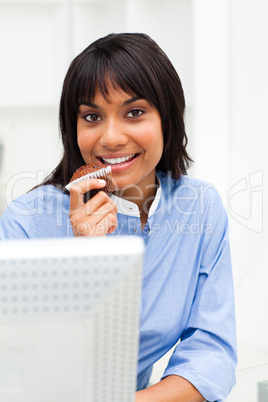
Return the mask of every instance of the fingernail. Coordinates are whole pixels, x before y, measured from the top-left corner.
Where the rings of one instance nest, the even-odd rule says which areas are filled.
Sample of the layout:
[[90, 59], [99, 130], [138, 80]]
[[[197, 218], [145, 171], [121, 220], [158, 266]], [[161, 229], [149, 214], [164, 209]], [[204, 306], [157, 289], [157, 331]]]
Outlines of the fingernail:
[[102, 179], [98, 179], [99, 183], [105, 185], [106, 183], [106, 181]]

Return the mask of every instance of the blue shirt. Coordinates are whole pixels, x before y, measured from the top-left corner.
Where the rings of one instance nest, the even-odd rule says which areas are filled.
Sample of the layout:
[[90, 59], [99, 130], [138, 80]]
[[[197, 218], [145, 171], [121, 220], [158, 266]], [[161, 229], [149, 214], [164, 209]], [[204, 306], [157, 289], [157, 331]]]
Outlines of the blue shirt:
[[[182, 176], [177, 182], [162, 172], [158, 172], [160, 186], [150, 210], [146, 226], [141, 230], [139, 214], [136, 204], [113, 197], [118, 206], [118, 227], [112, 236], [135, 234], [143, 237], [146, 245], [143, 274], [137, 390], [147, 387], [154, 363], [177, 343], [163, 376], [179, 375], [191, 382], [208, 401], [224, 401], [235, 383], [236, 351], [236, 332], [233, 283], [228, 235], [228, 227], [227, 216], [218, 192], [210, 185], [202, 181]], [[0, 239], [74, 236], [69, 219], [69, 196], [52, 186], [42, 186], [10, 203], [0, 220]]]

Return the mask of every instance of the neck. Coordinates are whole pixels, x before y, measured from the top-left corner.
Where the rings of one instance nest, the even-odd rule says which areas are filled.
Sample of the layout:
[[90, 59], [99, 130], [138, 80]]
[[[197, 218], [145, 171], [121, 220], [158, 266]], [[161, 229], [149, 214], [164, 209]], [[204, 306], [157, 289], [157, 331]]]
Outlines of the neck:
[[150, 208], [154, 200], [158, 186], [157, 179], [155, 182], [147, 186], [145, 190], [138, 186], [131, 187], [130, 189], [126, 189], [114, 192], [115, 195], [124, 199], [134, 203], [138, 206], [140, 213], [142, 227], [146, 224]]

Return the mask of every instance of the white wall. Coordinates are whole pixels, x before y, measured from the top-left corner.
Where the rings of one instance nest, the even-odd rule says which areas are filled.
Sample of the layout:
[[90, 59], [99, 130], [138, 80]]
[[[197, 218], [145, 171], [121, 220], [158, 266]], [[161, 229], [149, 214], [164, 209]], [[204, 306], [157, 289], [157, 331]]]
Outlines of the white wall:
[[268, 27], [267, 23], [268, 13], [268, 2], [263, 0], [236, 0], [232, 5], [232, 25], [231, 64], [232, 68], [231, 83], [232, 92], [231, 103], [231, 156], [230, 160], [231, 172], [232, 198], [230, 198], [231, 216], [231, 236], [233, 244], [233, 255], [237, 292], [236, 296], [239, 325], [238, 334], [240, 340], [255, 347], [259, 350], [266, 349], [266, 357], [268, 348], [268, 323], [267, 319], [268, 297], [267, 287], [268, 279], [268, 263], [266, 248], [268, 243], [267, 212], [268, 199], [267, 188], [267, 182], [268, 160], [267, 156], [268, 144], [268, 99], [267, 95], [268, 87]]
[[[70, 60], [94, 39], [110, 32], [137, 31], [148, 33], [162, 46], [174, 64], [180, 75], [184, 86], [187, 105], [186, 117], [190, 151], [196, 162], [190, 173], [215, 184], [221, 194], [230, 216], [230, 226], [236, 295], [239, 349], [241, 366], [247, 366], [268, 358], [268, 324], [266, 311], [268, 304], [268, 293], [265, 288], [268, 281], [265, 247], [268, 241], [267, 226], [267, 160], [266, 156], [268, 127], [268, 53], [268, 3], [264, 0], [56, 0], [0, 0], [0, 141], [4, 144], [5, 152], [0, 178], [0, 209], [4, 208], [7, 200], [28, 190], [56, 165], [61, 153], [61, 146], [58, 139], [57, 113], [62, 82]], [[27, 177], [22, 180], [21, 172]]]
[[268, 85], [268, 27], [267, 23], [268, 11], [268, 3], [262, 0], [217, 0], [195, 0], [194, 5], [193, 20], [194, 34], [194, 57], [193, 61], [194, 77], [194, 115], [193, 121], [194, 151], [196, 163], [194, 174], [202, 177], [215, 184], [222, 196], [230, 217], [230, 229], [236, 297], [239, 356], [239, 367], [246, 367], [268, 361], [268, 323], [267, 319], [268, 295], [266, 288], [268, 281], [267, 259], [265, 247], [268, 242], [267, 221], [267, 182], [266, 173], [268, 166], [267, 152], [268, 148], [268, 99], [267, 95]]

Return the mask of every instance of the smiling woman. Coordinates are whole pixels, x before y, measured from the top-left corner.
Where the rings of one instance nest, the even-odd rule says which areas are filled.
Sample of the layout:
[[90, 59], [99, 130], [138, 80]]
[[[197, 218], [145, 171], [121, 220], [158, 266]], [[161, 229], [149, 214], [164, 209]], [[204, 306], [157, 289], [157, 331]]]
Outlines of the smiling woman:
[[[77, 122], [77, 142], [84, 161], [89, 164], [98, 162], [111, 165], [115, 189], [124, 192], [124, 198], [132, 201], [137, 192], [136, 188], [138, 185], [144, 200], [153, 194], [151, 190], [155, 182], [155, 169], [161, 158], [163, 150], [163, 135], [160, 115], [157, 109], [151, 105], [146, 99], [132, 97], [118, 88], [114, 89], [111, 85], [106, 100], [98, 88], [95, 93], [93, 106], [80, 105]], [[142, 205], [138, 205], [141, 210]]]
[[[227, 216], [218, 193], [212, 186], [200, 180], [189, 178], [186, 174], [191, 160], [186, 150], [187, 140], [184, 123], [185, 101], [180, 79], [169, 59], [153, 40], [145, 34], [110, 34], [94, 42], [73, 60], [65, 77], [60, 104], [60, 123], [64, 152], [62, 160], [44, 183], [11, 203], [0, 220], [0, 238], [137, 235], [143, 238], [146, 246], [143, 273], [136, 402], [151, 401], [179, 402], [224, 401], [235, 382], [236, 345], [233, 283], [228, 234]], [[105, 181], [93, 178], [74, 184], [68, 193], [65, 187], [79, 166], [93, 163], [104, 168], [111, 167], [114, 189], [112, 195], [100, 191], [85, 202], [84, 195], [91, 190], [101, 190], [106, 185]], [[153, 364], [176, 345], [160, 383], [148, 387]]]

